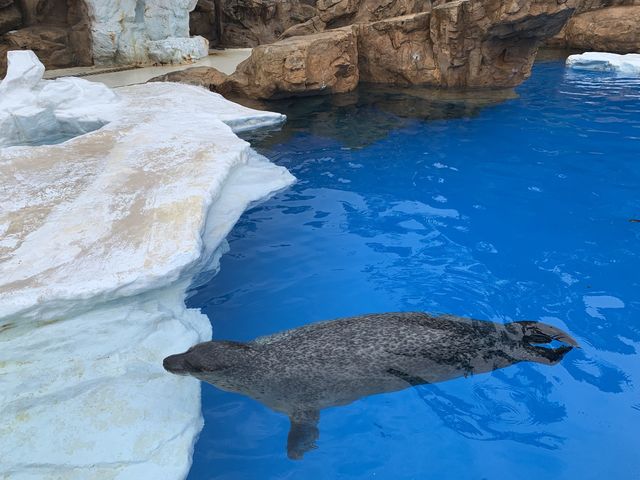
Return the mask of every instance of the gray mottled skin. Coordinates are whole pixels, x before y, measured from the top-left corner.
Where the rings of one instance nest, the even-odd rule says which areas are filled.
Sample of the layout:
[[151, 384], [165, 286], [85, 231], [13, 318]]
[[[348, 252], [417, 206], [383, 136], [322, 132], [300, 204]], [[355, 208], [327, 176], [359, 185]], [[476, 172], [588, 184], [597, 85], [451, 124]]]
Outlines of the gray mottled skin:
[[[318, 436], [317, 424], [320, 410], [329, 407], [348, 404], [364, 396], [400, 390], [413, 385], [440, 382], [462, 376], [487, 372], [527, 360], [548, 365], [556, 364], [576, 343], [569, 335], [553, 326], [536, 322], [519, 322], [500, 324], [451, 316], [434, 316], [423, 313], [385, 313], [353, 317], [317, 323], [243, 343], [227, 341], [213, 341], [196, 345], [183, 354], [173, 355], [164, 360], [164, 368], [175, 374], [189, 374], [224, 390], [245, 394], [290, 417], [291, 421], [288, 443], [289, 458], [299, 458], [313, 446]], [[566, 344], [556, 349], [539, 346], [555, 339]]]

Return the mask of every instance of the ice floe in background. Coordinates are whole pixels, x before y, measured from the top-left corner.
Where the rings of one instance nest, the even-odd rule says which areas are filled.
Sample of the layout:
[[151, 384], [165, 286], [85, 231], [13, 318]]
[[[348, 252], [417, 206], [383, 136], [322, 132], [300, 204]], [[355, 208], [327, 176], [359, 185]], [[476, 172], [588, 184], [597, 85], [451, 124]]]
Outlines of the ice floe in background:
[[572, 55], [567, 58], [566, 63], [567, 67], [577, 70], [583, 70], [603, 72], [615, 72], [623, 75], [636, 76], [640, 76], [640, 54], [627, 54], [623, 55], [610, 53], [598, 52], [587, 52], [582, 54]]
[[[0, 477], [19, 479], [58, 477], [62, 478], [175, 479], [188, 474], [194, 442], [202, 426], [198, 381], [167, 374], [162, 368], [162, 358], [212, 336], [208, 317], [184, 306], [185, 291], [195, 276], [205, 270], [215, 270], [228, 233], [248, 205], [264, 199], [295, 181], [288, 171], [260, 156], [232, 131], [281, 123], [283, 115], [244, 108], [201, 88], [169, 83], [156, 83], [127, 87], [107, 94], [103, 85], [64, 80], [49, 94], [49, 112], [79, 111], [103, 120], [103, 127], [56, 145], [13, 146], [0, 149], [0, 373], [0, 410], [4, 414], [0, 426]], [[41, 67], [33, 57], [24, 57], [3, 86], [2, 104], [9, 119], [17, 109], [34, 108], [48, 82], [41, 88]], [[83, 97], [84, 87], [103, 93]]]

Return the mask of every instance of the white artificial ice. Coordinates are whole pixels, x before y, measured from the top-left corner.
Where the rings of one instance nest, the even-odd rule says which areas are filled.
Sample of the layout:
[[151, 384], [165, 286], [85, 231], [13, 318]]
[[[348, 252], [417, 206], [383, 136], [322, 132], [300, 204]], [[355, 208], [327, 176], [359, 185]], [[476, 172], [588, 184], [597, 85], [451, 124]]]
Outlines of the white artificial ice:
[[41, 81], [45, 68], [33, 52], [15, 50], [7, 53], [9, 67], [6, 75], [0, 86], [0, 147], [40, 143], [73, 137], [100, 128], [114, 118], [117, 105], [117, 94], [102, 84], [71, 77], [48, 81]]
[[89, 18], [92, 37], [93, 56], [95, 64], [182, 63], [208, 56], [209, 46], [208, 40], [200, 36], [189, 37], [189, 14], [196, 6], [198, 0], [84, 0]]
[[[0, 87], [0, 103], [25, 109], [28, 98], [35, 112], [49, 108], [56, 119], [65, 110], [64, 125], [82, 124], [90, 111], [104, 126], [61, 143], [35, 146], [16, 145], [0, 149], [0, 377], [0, 395], [0, 478], [23, 480], [50, 478], [79, 479], [95, 478], [153, 480], [185, 478], [190, 468], [194, 444], [203, 425], [199, 381], [166, 373], [161, 365], [164, 357], [211, 338], [211, 322], [202, 312], [185, 307], [186, 291], [198, 274], [216, 271], [226, 247], [225, 237], [247, 207], [292, 184], [293, 176], [257, 153], [233, 131], [283, 123], [283, 115], [244, 108], [200, 87], [160, 82], [121, 88], [107, 95], [103, 86], [76, 79], [70, 91], [57, 86], [59, 81], [38, 80], [42, 70], [29, 51], [11, 56], [7, 78]], [[41, 92], [60, 88], [69, 109], [52, 97], [44, 108]]]
[[626, 76], [640, 76], [640, 54], [619, 54], [600, 52], [585, 52], [587, 53], [573, 55], [569, 56], [566, 61], [566, 66], [575, 70], [582, 70], [602, 72], [610, 72]]

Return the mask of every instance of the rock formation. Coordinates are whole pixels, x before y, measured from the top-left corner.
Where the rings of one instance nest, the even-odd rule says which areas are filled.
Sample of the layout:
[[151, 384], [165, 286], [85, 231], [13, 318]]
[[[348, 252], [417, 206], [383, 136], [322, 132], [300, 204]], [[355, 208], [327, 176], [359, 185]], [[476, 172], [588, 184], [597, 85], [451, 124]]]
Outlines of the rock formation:
[[191, 11], [189, 25], [191, 35], [198, 35], [208, 39], [212, 45], [219, 45], [221, 36], [220, 14], [218, 5], [215, 0], [199, 0], [194, 10]]
[[189, 37], [189, 12], [195, 8], [197, 0], [124, 0], [117, 2], [113, 0], [85, 0], [89, 6], [91, 26], [93, 35], [93, 51], [95, 64], [130, 64], [154, 62], [159, 63], [178, 63], [200, 58], [208, 54], [208, 42], [202, 37]]
[[149, 80], [151, 82], [167, 82], [182, 83], [190, 85], [199, 86], [214, 92], [225, 94], [231, 93], [231, 87], [226, 84], [228, 82], [229, 76], [211, 67], [193, 67], [183, 70], [174, 71], [166, 74], [155, 77]]
[[171, 73], [153, 79], [150, 81], [170, 81], [202, 86], [212, 91], [228, 96], [240, 96], [258, 99], [272, 99], [286, 97], [350, 92], [356, 88], [359, 81], [356, 37], [351, 26], [312, 35], [288, 38], [272, 44], [264, 45], [254, 48], [250, 57], [239, 65], [234, 73], [228, 76], [213, 68], [199, 67]]
[[553, 44], [562, 47], [587, 51], [595, 51], [621, 53], [629, 53], [640, 52], [640, 2], [636, 5], [616, 6], [584, 12], [572, 17], [559, 37], [555, 38]]
[[558, 33], [573, 11], [564, 5], [543, 0], [532, 0], [528, 2], [509, 2], [505, 0], [495, 0], [488, 2], [477, 0], [458, 0], [439, 5], [433, 9], [431, 21], [431, 38], [437, 63], [442, 77], [439, 84], [450, 87], [509, 87], [516, 86], [528, 77], [539, 46], [547, 39]]
[[357, 53], [356, 38], [351, 27], [303, 37], [294, 37], [271, 44], [256, 47], [249, 58], [240, 64], [230, 79], [231, 89], [251, 98], [277, 98], [285, 96], [306, 95], [329, 93], [341, 93], [353, 90], [357, 86], [359, 79], [357, 64]]
[[548, 46], [556, 48], [603, 51], [617, 53], [627, 53], [640, 52], [640, 0], [568, 0], [567, 5], [575, 9], [575, 14], [567, 23], [564, 29], [547, 42]]
[[367, 24], [358, 24], [358, 45], [360, 76], [362, 81], [400, 85], [413, 84], [439, 84], [441, 79], [440, 71], [436, 63], [433, 46], [430, 36], [430, 27], [431, 13], [426, 12], [399, 17]]
[[316, 10], [313, 6], [314, 0], [199, 0], [197, 5], [191, 14], [191, 34], [196, 35], [201, 35], [210, 40], [213, 45], [220, 47], [252, 47], [276, 41], [282, 34], [286, 30], [292, 26], [306, 21], [316, 14]]
[[283, 34], [284, 37], [314, 33], [351, 24], [357, 24], [370, 23], [415, 13], [425, 12], [431, 10], [431, 0], [318, 0], [316, 6], [317, 14], [306, 22], [292, 27]]
[[47, 67], [52, 68], [97, 64], [181, 63], [206, 56], [208, 52], [208, 42], [204, 37], [189, 37], [189, 12], [195, 8], [197, 0], [0, 0], [0, 76], [6, 67], [5, 57], [8, 50], [29, 49], [34, 51]]
[[[0, 9], [0, 74], [6, 67], [6, 52], [10, 50], [33, 50], [47, 67], [58, 68], [80, 65], [90, 65], [92, 61], [92, 44], [88, 13], [85, 3], [81, 0], [25, 0], [18, 2], [11, 0], [0, 0], [0, 8], [4, 2], [6, 7]], [[3, 21], [3, 12], [16, 12], [20, 21], [14, 23]]]
[[[423, 85], [451, 87], [494, 87], [506, 88], [516, 86], [530, 75], [531, 67], [540, 44], [560, 31], [574, 10], [560, 3], [538, 0], [510, 3], [505, 0], [458, 0], [441, 3], [432, 8], [421, 0], [398, 0], [383, 4], [378, 0], [337, 0], [320, 0], [317, 5], [318, 15], [284, 33], [284, 40], [255, 48], [250, 57], [228, 79], [217, 73], [213, 74], [214, 81], [206, 84], [213, 90], [226, 94], [232, 93], [260, 99], [317, 94], [346, 92], [354, 89], [358, 81], [395, 85]], [[428, 10], [384, 19], [376, 18], [417, 9]], [[345, 23], [347, 27], [331, 28]], [[186, 72], [181, 78], [189, 78]]]
[[0, 35], [20, 27], [21, 27], [23, 22], [22, 14], [13, 0], [0, 0]]

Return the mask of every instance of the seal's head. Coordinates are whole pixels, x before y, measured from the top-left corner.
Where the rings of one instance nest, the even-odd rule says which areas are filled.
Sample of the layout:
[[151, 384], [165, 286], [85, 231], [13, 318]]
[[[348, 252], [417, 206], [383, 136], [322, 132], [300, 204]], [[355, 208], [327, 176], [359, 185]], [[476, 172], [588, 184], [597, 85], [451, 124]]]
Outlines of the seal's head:
[[229, 341], [214, 341], [197, 344], [183, 353], [169, 356], [164, 359], [163, 366], [168, 372], [180, 375], [214, 374], [225, 370], [246, 361], [246, 355], [251, 353], [252, 349], [247, 345], [242, 343]]
[[[558, 362], [570, 351], [574, 348], [580, 348], [576, 340], [567, 333], [560, 329], [554, 326], [540, 322], [530, 321], [518, 321], [504, 325], [507, 331], [516, 343], [524, 347], [525, 359], [547, 364], [554, 364]], [[562, 344], [557, 347], [553, 347], [553, 342], [558, 342]]]

